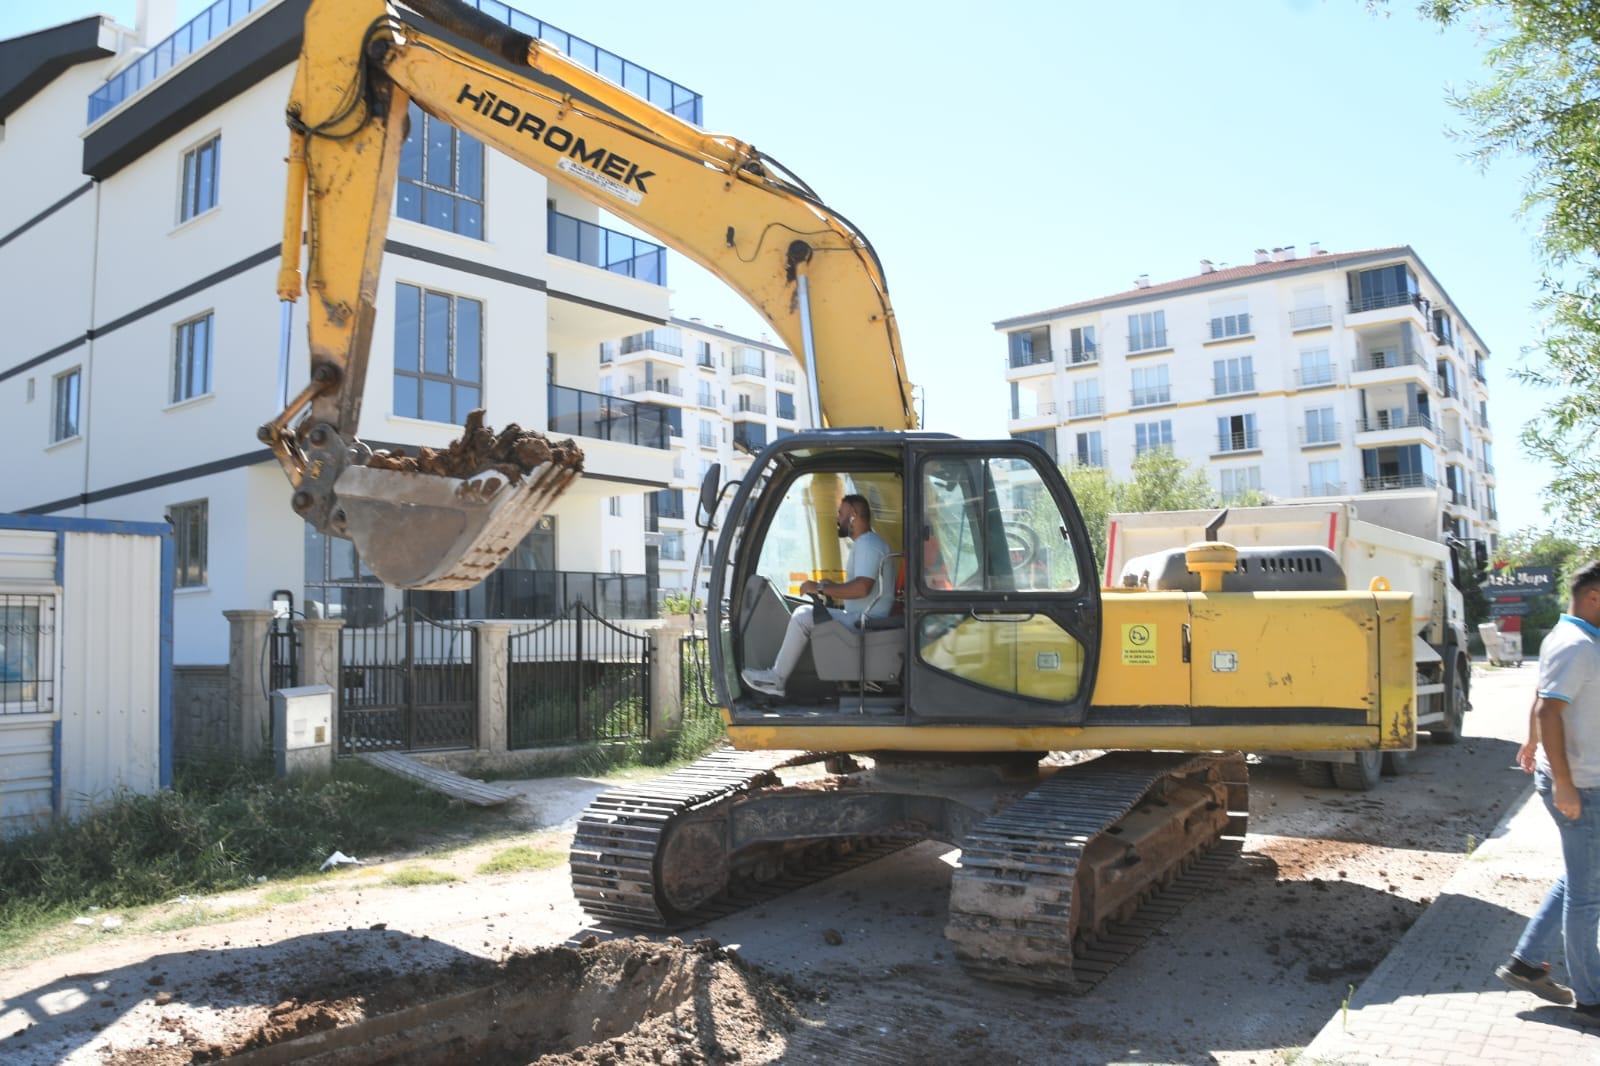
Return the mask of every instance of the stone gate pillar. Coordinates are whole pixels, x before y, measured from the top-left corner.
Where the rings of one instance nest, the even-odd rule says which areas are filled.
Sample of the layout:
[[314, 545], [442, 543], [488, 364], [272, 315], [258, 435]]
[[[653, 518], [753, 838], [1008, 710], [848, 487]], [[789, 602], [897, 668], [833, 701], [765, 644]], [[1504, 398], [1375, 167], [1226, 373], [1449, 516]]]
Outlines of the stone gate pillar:
[[339, 619], [296, 619], [293, 624], [300, 638], [297, 686], [326, 685], [334, 689], [336, 695], [340, 690], [339, 668], [340, 664], [340, 634], [345, 622]]
[[477, 751], [489, 753], [505, 753], [508, 749], [509, 636], [515, 626], [511, 623], [483, 621], [472, 624], [477, 636], [474, 655], [477, 674], [477, 706], [478, 710]]
[[670, 616], [661, 626], [651, 631], [651, 648], [650, 739], [659, 740], [681, 725], [682, 719], [680, 640], [690, 634], [687, 616]]
[[228, 723], [226, 745], [247, 760], [255, 758], [268, 749], [271, 723], [271, 704], [265, 685], [262, 666], [270, 626], [275, 615], [272, 610], [232, 610], [223, 612], [230, 625], [230, 648], [228, 678]]

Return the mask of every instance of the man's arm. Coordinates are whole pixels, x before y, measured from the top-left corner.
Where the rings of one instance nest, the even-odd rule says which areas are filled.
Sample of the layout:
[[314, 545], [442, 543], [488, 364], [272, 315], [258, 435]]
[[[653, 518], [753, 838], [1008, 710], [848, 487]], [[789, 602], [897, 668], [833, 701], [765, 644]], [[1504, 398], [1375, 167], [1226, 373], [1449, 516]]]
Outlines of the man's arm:
[[1564, 727], [1563, 712], [1568, 705], [1567, 701], [1540, 696], [1535, 703], [1534, 714], [1538, 736], [1542, 742], [1550, 768], [1553, 785], [1552, 800], [1557, 810], [1570, 819], [1577, 819], [1581, 812], [1581, 800], [1572, 778], [1564, 740]]
[[1536, 767], [1536, 753], [1539, 742], [1538, 715], [1539, 698], [1536, 694], [1530, 708], [1527, 739], [1517, 752], [1517, 763], [1525, 772], [1532, 773]]

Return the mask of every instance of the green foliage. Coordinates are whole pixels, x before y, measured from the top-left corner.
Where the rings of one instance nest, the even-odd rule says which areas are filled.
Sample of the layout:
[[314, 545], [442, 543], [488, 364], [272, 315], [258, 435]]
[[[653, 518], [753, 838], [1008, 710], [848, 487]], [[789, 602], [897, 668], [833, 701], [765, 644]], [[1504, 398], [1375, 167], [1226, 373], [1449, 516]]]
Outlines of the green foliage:
[[1536, 653], [1544, 634], [1554, 627], [1560, 615], [1568, 607], [1566, 590], [1574, 572], [1591, 558], [1600, 557], [1600, 546], [1595, 545], [1596, 535], [1592, 529], [1586, 531], [1582, 541], [1550, 530], [1521, 530], [1502, 538], [1496, 560], [1513, 567], [1550, 566], [1556, 573], [1555, 590], [1550, 594], [1532, 598], [1529, 603], [1529, 613], [1522, 618], [1523, 646], [1525, 653]]
[[486, 875], [492, 875], [539, 871], [560, 866], [568, 858], [564, 852], [548, 849], [537, 849], [528, 845], [518, 845], [502, 850], [478, 866], [477, 872]]
[[1467, 23], [1484, 31], [1494, 43], [1485, 60], [1492, 74], [1451, 99], [1472, 128], [1461, 136], [1475, 143], [1471, 156], [1482, 165], [1505, 155], [1529, 167], [1522, 212], [1538, 224], [1537, 246], [1546, 260], [1538, 309], [1544, 318], [1541, 341], [1523, 352], [1524, 364], [1515, 374], [1524, 383], [1546, 390], [1553, 397], [1540, 416], [1524, 427], [1520, 439], [1531, 453], [1549, 463], [1556, 475], [1547, 489], [1546, 511], [1562, 532], [1585, 536], [1600, 505], [1600, 441], [1593, 429], [1600, 420], [1600, 170], [1600, 65], [1594, 61], [1600, 36], [1600, 6], [1563, 0], [1428, 0], [1419, 6], [1424, 15], [1443, 24]]
[[665, 617], [673, 615], [690, 615], [699, 613], [702, 608], [702, 602], [698, 597], [694, 597], [682, 592], [673, 591], [663, 594], [660, 609], [660, 616]]
[[416, 835], [471, 816], [445, 798], [363, 764], [342, 762], [331, 777], [304, 780], [271, 778], [261, 767], [219, 763], [180, 768], [174, 789], [150, 795], [124, 795], [75, 822], [56, 825], [0, 843], [0, 941], [41, 922], [98, 907], [132, 907], [197, 893], [242, 887], [260, 877], [313, 872], [334, 849], [358, 853], [414, 840]]
[[1065, 477], [1086, 524], [1098, 567], [1105, 567], [1109, 514], [1199, 509], [1216, 506], [1217, 500], [1203, 470], [1190, 464], [1166, 448], [1157, 448], [1145, 452], [1134, 460], [1130, 480], [1123, 481], [1101, 467], [1074, 467], [1065, 471]]
[[423, 866], [410, 866], [398, 870], [384, 878], [382, 884], [397, 887], [412, 887], [451, 883], [459, 880], [458, 876], [451, 872]]

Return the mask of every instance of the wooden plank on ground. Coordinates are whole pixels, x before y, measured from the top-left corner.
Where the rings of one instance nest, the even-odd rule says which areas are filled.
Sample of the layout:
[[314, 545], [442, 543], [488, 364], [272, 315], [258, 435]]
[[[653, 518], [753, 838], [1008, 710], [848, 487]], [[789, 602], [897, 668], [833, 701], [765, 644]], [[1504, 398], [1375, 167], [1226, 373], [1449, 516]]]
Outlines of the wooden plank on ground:
[[388, 751], [361, 753], [358, 757], [372, 765], [415, 781], [430, 789], [478, 806], [491, 807], [522, 798], [520, 792], [467, 778], [452, 771], [430, 766], [404, 753]]

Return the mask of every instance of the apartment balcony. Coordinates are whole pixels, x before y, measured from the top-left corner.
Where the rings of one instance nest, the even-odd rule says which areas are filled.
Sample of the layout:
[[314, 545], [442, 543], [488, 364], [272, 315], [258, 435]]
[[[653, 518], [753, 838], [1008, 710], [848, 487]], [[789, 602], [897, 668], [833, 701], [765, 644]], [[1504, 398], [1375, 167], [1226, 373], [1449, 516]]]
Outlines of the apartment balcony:
[[766, 370], [764, 364], [760, 362], [746, 361], [737, 361], [732, 368], [732, 375], [736, 378], [755, 378], [766, 379]]
[[1434, 368], [1430, 360], [1413, 350], [1405, 349], [1398, 351], [1383, 351], [1362, 355], [1353, 362], [1350, 383], [1352, 387], [1364, 387], [1381, 384], [1396, 383], [1412, 383], [1431, 390], [1435, 383]]
[[774, 372], [773, 379], [776, 383], [793, 385], [797, 383], [797, 372], [791, 369], [779, 369]]
[[1415, 412], [1396, 416], [1380, 411], [1374, 417], [1358, 419], [1356, 423], [1356, 444], [1367, 447], [1423, 441], [1432, 444], [1438, 441], [1439, 431], [1430, 416]]
[[1421, 488], [1434, 490], [1437, 486], [1437, 479], [1429, 475], [1417, 473], [1370, 477], [1363, 477], [1361, 483], [1361, 492], [1401, 491]]
[[251, 12], [274, 4], [278, 0], [218, 0], [155, 46], [137, 61], [117, 74], [93, 92], [88, 98], [87, 123], [91, 125], [120, 104], [160, 78], [189, 56], [199, 50]]
[[1084, 366], [1097, 365], [1100, 361], [1100, 353], [1097, 343], [1089, 341], [1072, 346], [1066, 353], [1066, 364], [1069, 368]]
[[1070, 401], [1068, 408], [1068, 419], [1100, 418], [1104, 416], [1105, 410], [1105, 397], [1096, 395]]
[[683, 388], [664, 381], [636, 382], [630, 380], [625, 382], [621, 391], [622, 395], [628, 396], [644, 394], [650, 394], [680, 399], [684, 396]]
[[1053, 425], [1057, 422], [1057, 405], [1053, 400], [1036, 404], [1035, 410], [1027, 411], [1015, 406], [1010, 413], [1010, 429], [1015, 430], [1037, 428]]
[[668, 542], [662, 544], [659, 550], [659, 559], [663, 562], [686, 562], [685, 548], [681, 542]]
[[1315, 485], [1302, 485], [1302, 497], [1342, 496], [1347, 494], [1347, 485], [1343, 482], [1325, 482]]
[[1326, 364], [1297, 368], [1294, 372], [1295, 387], [1300, 390], [1329, 387], [1338, 384], [1337, 367], [1331, 362]]
[[1054, 359], [1049, 351], [1031, 353], [1012, 353], [1007, 358], [1006, 380], [1011, 381], [1051, 374], [1054, 368]]
[[548, 214], [547, 252], [552, 255], [659, 286], [666, 286], [666, 251], [663, 246], [551, 210]]
[[1332, 305], [1321, 305], [1323, 306], [1296, 309], [1288, 312], [1291, 332], [1299, 332], [1332, 327]]
[[1439, 442], [1441, 446], [1446, 452], [1455, 453], [1462, 453], [1467, 450], [1466, 445], [1461, 437], [1454, 435], [1440, 435]]
[[698, 436], [698, 447], [708, 449], [714, 449], [718, 448], [719, 443], [717, 435], [714, 431], [709, 431], [703, 428]]
[[1214, 438], [1214, 456], [1224, 455], [1232, 453], [1260, 451], [1259, 430], [1245, 430], [1220, 434]]
[[714, 370], [718, 367], [714, 356], [706, 355], [701, 355], [696, 358], [696, 366], [703, 369]]
[[1429, 320], [1431, 307], [1427, 299], [1402, 292], [1375, 295], [1347, 302], [1345, 326], [1352, 329], [1389, 323], [1408, 322], [1424, 333], [1431, 332], [1432, 324]]
[[664, 450], [671, 448], [668, 412], [657, 405], [556, 385], [548, 385], [549, 432], [553, 434], [602, 440]]
[[1172, 393], [1170, 385], [1159, 386], [1131, 389], [1130, 401], [1132, 408], [1139, 408], [1172, 404]]
[[741, 398], [736, 408], [736, 412], [740, 414], [755, 414], [764, 415], [768, 413], [768, 408], [766, 404], [758, 401]]
[[769, 442], [765, 425], [759, 423], [745, 422], [734, 422], [733, 442], [735, 446], [753, 453], [758, 452], [765, 448]]
[[715, 393], [709, 390], [701, 390], [697, 396], [697, 405], [702, 408], [717, 409], [719, 405]]

